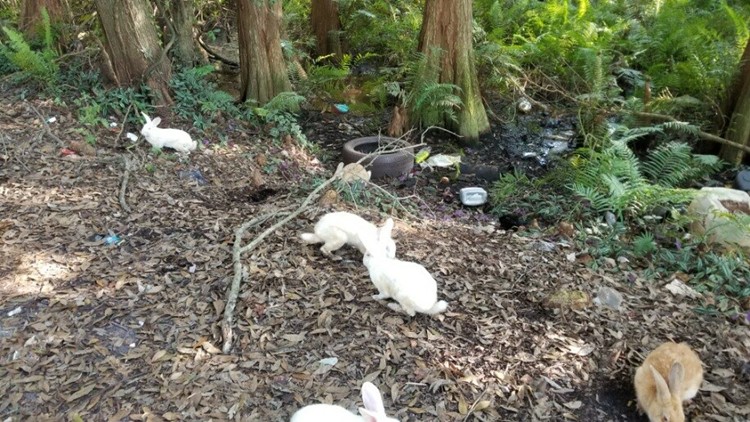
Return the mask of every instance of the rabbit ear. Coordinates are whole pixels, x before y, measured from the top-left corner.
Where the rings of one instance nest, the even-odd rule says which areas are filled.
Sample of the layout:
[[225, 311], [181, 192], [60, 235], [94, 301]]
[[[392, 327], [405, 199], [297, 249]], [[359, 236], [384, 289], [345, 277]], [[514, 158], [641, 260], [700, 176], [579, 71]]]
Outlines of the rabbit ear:
[[379, 231], [379, 237], [381, 240], [384, 239], [391, 238], [392, 230], [394, 226], [394, 222], [392, 218], [388, 218]]
[[143, 116], [145, 120], [145, 123], [148, 125], [151, 121], [149, 117], [145, 112], [141, 112], [141, 113]]
[[669, 402], [671, 398], [669, 387], [664, 379], [658, 371], [650, 364], [650, 369], [652, 374], [654, 378], [657, 396], [661, 401], [665, 402]]
[[152, 124], [154, 127], [158, 126], [158, 125], [161, 121], [160, 117], [157, 117], [152, 120]]
[[359, 412], [365, 422], [377, 422], [378, 418], [378, 415], [368, 410], [363, 408], [359, 408]]
[[366, 410], [374, 414], [379, 415], [384, 415], [385, 411], [381, 395], [379, 389], [373, 384], [369, 382], [365, 382], [362, 387], [362, 399]]
[[668, 386], [670, 391], [674, 392], [678, 391], [678, 387], [682, 384], [684, 377], [684, 370], [683, 365], [679, 362], [674, 362], [671, 367], [669, 375]]

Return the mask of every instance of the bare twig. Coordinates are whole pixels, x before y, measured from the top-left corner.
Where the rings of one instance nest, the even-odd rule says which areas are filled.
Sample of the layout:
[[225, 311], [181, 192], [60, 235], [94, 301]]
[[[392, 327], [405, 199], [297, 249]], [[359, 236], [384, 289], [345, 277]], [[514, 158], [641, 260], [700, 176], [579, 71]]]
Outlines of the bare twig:
[[[730, 146], [750, 153], [750, 146], [740, 144], [715, 135], [710, 134], [699, 130], [697, 134], [699, 138], [706, 140]], [[635, 111], [631, 113], [638, 117], [661, 120], [661, 121], [674, 122], [680, 123], [681, 122], [671, 116], [654, 113], [640, 112]]]
[[131, 210], [127, 203], [125, 198], [129, 175], [132, 169], [132, 163], [127, 156], [123, 156], [124, 166], [125, 168], [121, 184], [119, 195], [119, 202], [122, 209], [127, 213], [131, 213]]
[[487, 392], [489, 387], [487, 387], [476, 399], [468, 410], [463, 420], [464, 422], [468, 420], [469, 417], [472, 413], [481, 399]]
[[132, 102], [128, 107], [122, 123], [121, 128], [115, 140], [115, 144], [117, 144], [121, 138], [122, 135], [125, 129], [125, 125], [127, 124], [127, 120], [132, 107]]
[[[340, 178], [343, 172], [343, 163], [340, 163], [332, 176], [312, 191], [295, 210], [288, 214], [282, 210], [268, 213], [262, 215], [242, 224], [235, 232], [234, 244], [232, 249], [233, 271], [233, 277], [232, 282], [227, 292], [227, 297], [222, 322], [222, 331], [223, 341], [222, 352], [230, 353], [234, 339], [233, 327], [234, 321], [234, 312], [236, 307], [243, 276], [242, 255], [253, 250], [269, 235], [302, 213], [319, 194], [325, 188]], [[242, 246], [242, 239], [244, 234], [248, 229], [262, 224], [270, 219], [284, 214], [283, 218], [265, 230], [246, 245]], [[399, 148], [391, 149], [386, 146], [380, 147], [375, 151], [360, 158], [357, 163], [361, 162], [383, 153], [391, 153], [415, 148], [426, 144], [422, 142], [416, 145], [407, 145]], [[427, 131], [431, 129], [439, 129], [460, 137], [452, 132], [432, 125], [422, 133], [422, 141]]]
[[339, 167], [333, 176], [320, 185], [308, 195], [304, 201], [298, 206], [296, 210], [286, 216], [275, 224], [268, 228], [246, 245], [242, 247], [242, 237], [245, 231], [251, 227], [258, 225], [279, 214], [278, 212], [267, 213], [250, 221], [245, 223], [236, 230], [234, 244], [232, 251], [233, 259], [234, 276], [227, 295], [227, 301], [224, 310], [222, 325], [223, 345], [222, 349], [224, 353], [228, 353], [231, 349], [233, 341], [233, 318], [242, 279], [242, 268], [241, 255], [252, 250], [265, 238], [277, 229], [304, 211], [313, 199], [317, 197], [319, 192], [339, 178], [341, 166]]
[[[313, 200], [317, 198], [322, 190], [340, 178], [343, 172], [343, 163], [340, 163], [333, 175], [311, 192], [295, 210], [288, 214], [282, 211], [269, 212], [242, 224], [235, 232], [234, 244], [232, 249], [233, 275], [232, 282], [227, 292], [227, 297], [221, 325], [223, 341], [222, 353], [230, 353], [234, 339], [233, 327], [234, 321], [234, 312], [236, 307], [243, 276], [243, 268], [241, 259], [243, 254], [251, 251], [261, 243], [265, 238], [303, 212]], [[246, 245], [242, 246], [242, 237], [249, 228], [262, 224], [270, 219], [285, 214], [283, 218], [265, 230]], [[366, 155], [356, 162], [358, 163], [383, 153], [383, 149], [379, 149], [374, 152]], [[390, 153], [413, 148], [424, 144], [417, 144], [386, 151]]]
[[40, 112], [30, 102], [25, 103], [29, 106], [40, 119], [43, 125], [46, 134], [56, 141], [61, 145], [64, 145], [64, 142], [52, 132], [46, 120]]

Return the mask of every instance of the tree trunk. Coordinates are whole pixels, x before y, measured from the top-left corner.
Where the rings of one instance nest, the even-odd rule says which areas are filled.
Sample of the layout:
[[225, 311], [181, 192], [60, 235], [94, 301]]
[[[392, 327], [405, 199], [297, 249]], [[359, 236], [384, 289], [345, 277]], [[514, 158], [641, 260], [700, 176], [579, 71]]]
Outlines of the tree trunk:
[[[729, 140], [744, 145], [750, 145], [750, 39], [747, 44], [738, 68], [739, 68], [738, 76], [733, 84], [729, 97], [728, 105], [731, 107], [728, 116], [730, 116], [729, 124], [724, 137]], [[721, 147], [721, 157], [732, 164], [740, 164], [744, 157], [745, 152], [727, 145]]]
[[95, 0], [96, 6], [105, 40], [104, 44], [115, 78], [112, 82], [119, 86], [136, 86], [144, 82], [150, 87], [154, 104], [161, 106], [172, 104], [168, 84], [171, 74], [171, 64], [162, 50], [147, 0]]
[[67, 30], [59, 27], [71, 23], [71, 18], [70, 9], [67, 0], [23, 0], [19, 22], [19, 27], [28, 41], [43, 38], [42, 17], [41, 12], [44, 8], [48, 13], [58, 47], [64, 46], [69, 35]]
[[311, 7], [311, 25], [317, 41], [317, 56], [324, 56], [333, 54], [337, 60], [342, 57], [343, 51], [341, 36], [341, 26], [337, 2], [333, 0], [312, 0]]
[[[430, 67], [439, 69], [438, 83], [448, 83], [457, 85], [462, 90], [460, 94], [464, 105], [458, 114], [458, 127], [453, 127], [468, 141], [476, 141], [481, 133], [489, 129], [489, 122], [483, 105], [476, 72], [472, 44], [472, 0], [426, 0], [424, 8], [422, 25], [419, 40], [418, 50], [427, 57], [426, 77], [429, 77]], [[456, 126], [449, 121], [446, 121], [446, 126]]]
[[280, 0], [237, 0], [238, 20], [238, 33], [240, 68], [240, 97], [242, 101], [253, 100], [262, 105], [266, 103], [280, 93], [291, 90], [291, 85], [282, 53], [280, 33], [282, 18], [282, 6]]
[[200, 63], [206, 63], [205, 57], [201, 54], [196, 41], [193, 27], [194, 21], [195, 6], [193, 0], [172, 0], [170, 13], [175, 35], [174, 54], [178, 63], [185, 67], [191, 67]]

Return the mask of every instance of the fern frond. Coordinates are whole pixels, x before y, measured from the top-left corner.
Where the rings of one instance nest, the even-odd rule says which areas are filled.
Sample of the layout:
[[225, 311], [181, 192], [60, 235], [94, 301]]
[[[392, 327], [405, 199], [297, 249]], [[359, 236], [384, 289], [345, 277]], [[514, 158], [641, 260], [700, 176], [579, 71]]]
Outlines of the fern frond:
[[269, 101], [263, 108], [268, 111], [281, 112], [294, 112], [299, 110], [300, 104], [305, 101], [305, 97], [295, 92], [282, 92]]
[[675, 187], [717, 171], [724, 165], [716, 156], [692, 154], [690, 146], [683, 143], [671, 142], [662, 145], [651, 151], [643, 164], [644, 173], [652, 181], [664, 187]]
[[578, 196], [589, 202], [591, 208], [600, 213], [612, 210], [612, 204], [608, 197], [602, 193], [597, 191], [595, 188], [576, 183], [570, 186], [570, 190]]
[[666, 129], [673, 130], [680, 133], [695, 136], [699, 136], [700, 130], [697, 126], [689, 124], [685, 122], [664, 122], [661, 126]]
[[[413, 61], [407, 65], [407, 89], [406, 102], [410, 111], [410, 118], [422, 126], [427, 126], [444, 122], [457, 122], [457, 112], [463, 105], [460, 95], [461, 90], [457, 85], [437, 82], [438, 69], [435, 64], [430, 61], [428, 55], [417, 53]], [[440, 51], [433, 51], [430, 55], [439, 57]]]
[[58, 67], [55, 61], [56, 53], [51, 49], [47, 49], [43, 52], [33, 51], [29, 44], [24, 38], [22, 34], [10, 28], [5, 27], [1, 28], [8, 38], [8, 47], [0, 42], [0, 51], [17, 67], [32, 77], [43, 82], [49, 86], [57, 79], [58, 73]]

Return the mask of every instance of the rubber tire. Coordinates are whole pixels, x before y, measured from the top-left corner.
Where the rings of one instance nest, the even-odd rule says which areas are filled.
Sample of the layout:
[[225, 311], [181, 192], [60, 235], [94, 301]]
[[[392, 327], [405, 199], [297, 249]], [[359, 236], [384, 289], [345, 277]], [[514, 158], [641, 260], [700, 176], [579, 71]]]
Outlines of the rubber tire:
[[[361, 164], [371, 171], [371, 179], [378, 179], [386, 177], [395, 178], [403, 176], [411, 172], [414, 165], [414, 152], [412, 148], [402, 150], [385, 154], [362, 161]], [[356, 149], [368, 144], [374, 144], [373, 150], [377, 147], [379, 139], [382, 142], [391, 142], [397, 140], [394, 138], [379, 136], [368, 136], [354, 139], [345, 143], [342, 150], [343, 162], [346, 164], [357, 162], [368, 154], [361, 152]]]

